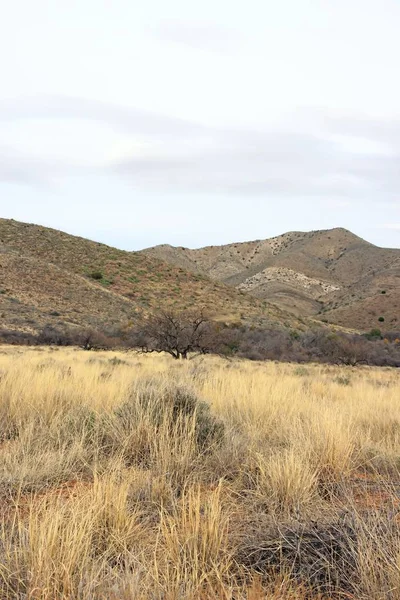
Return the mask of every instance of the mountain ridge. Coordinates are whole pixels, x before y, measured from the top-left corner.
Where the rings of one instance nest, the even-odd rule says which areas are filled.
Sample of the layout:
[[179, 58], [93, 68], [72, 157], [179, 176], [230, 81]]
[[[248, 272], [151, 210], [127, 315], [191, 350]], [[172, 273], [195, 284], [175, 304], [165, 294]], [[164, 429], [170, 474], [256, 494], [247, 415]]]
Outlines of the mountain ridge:
[[0, 312], [3, 326], [27, 330], [36, 330], [48, 322], [78, 326], [100, 326], [131, 322], [139, 315], [162, 308], [169, 308], [181, 310], [206, 308], [211, 315], [226, 322], [246, 322], [262, 326], [275, 326], [301, 330], [320, 322], [361, 331], [379, 327], [390, 329], [396, 328], [400, 319], [400, 250], [380, 248], [343, 228], [287, 233], [269, 239], [192, 249], [164, 244], [139, 251], [129, 252], [43, 226], [0, 218]]
[[[400, 290], [400, 250], [378, 247], [342, 227], [308, 232], [289, 232], [269, 239], [192, 249], [162, 245], [142, 250], [145, 254], [208, 276], [213, 279], [235, 287], [256, 297], [265, 299], [301, 317], [310, 316], [323, 319], [338, 325], [359, 329], [366, 329], [376, 326], [380, 318], [390, 326], [396, 326], [399, 319], [400, 307], [397, 300]], [[384, 298], [378, 298], [379, 291], [383, 293]]]
[[35, 331], [50, 323], [59, 326], [69, 325], [79, 327], [127, 326], [148, 312], [162, 308], [178, 310], [206, 308], [210, 316], [228, 322], [241, 320], [263, 325], [305, 328], [304, 324], [297, 318], [276, 306], [250, 296], [202, 275], [193, 273], [141, 253], [120, 250], [104, 244], [38, 225], [0, 218], [0, 326], [14, 330]]

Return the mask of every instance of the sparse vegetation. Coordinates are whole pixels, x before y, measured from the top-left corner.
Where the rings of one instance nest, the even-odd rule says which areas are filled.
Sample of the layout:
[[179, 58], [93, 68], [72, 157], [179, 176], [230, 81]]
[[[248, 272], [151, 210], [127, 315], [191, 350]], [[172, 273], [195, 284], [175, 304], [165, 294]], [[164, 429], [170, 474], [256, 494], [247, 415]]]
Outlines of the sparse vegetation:
[[88, 350], [97, 349], [137, 348], [144, 352], [166, 352], [175, 358], [192, 358], [197, 354], [213, 353], [229, 357], [247, 358], [253, 360], [273, 360], [302, 363], [316, 362], [355, 366], [359, 364], [394, 367], [400, 366], [400, 331], [388, 331], [383, 333], [378, 328], [362, 335], [352, 334], [320, 328], [303, 332], [294, 332], [289, 329], [274, 329], [249, 326], [244, 321], [235, 321], [228, 324], [210, 321], [200, 313], [187, 309], [155, 313], [146, 319], [140, 318], [112, 326], [99, 328], [91, 327], [66, 327], [61, 323], [47, 324], [36, 334], [30, 332], [0, 329], [0, 342], [23, 345], [79, 346]]
[[[49, 311], [54, 310], [60, 314], [63, 327], [74, 325], [99, 329], [113, 325], [119, 325], [124, 314], [141, 316], [161, 307], [165, 310], [181, 303], [183, 298], [192, 298], [190, 306], [199, 311], [205, 305], [210, 313], [222, 319], [228, 319], [242, 311], [246, 313], [248, 322], [262, 314], [264, 323], [272, 322], [278, 309], [270, 305], [266, 311], [262, 311], [260, 302], [256, 302], [230, 288], [203, 277], [199, 281], [190, 273], [138, 252], [126, 252], [47, 228], [4, 219], [0, 219], [0, 238], [6, 251], [2, 256], [2, 265], [7, 283], [7, 292], [2, 298], [3, 327], [8, 330], [39, 332], [48, 322]], [[299, 325], [294, 315], [291, 319], [293, 329]], [[33, 321], [35, 325], [27, 328], [27, 320]]]
[[275, 238], [222, 246], [216, 246], [194, 249], [157, 246], [146, 250], [147, 254], [231, 285], [259, 299], [266, 299], [284, 309], [295, 312], [299, 316], [320, 315], [328, 322], [363, 331], [373, 327], [375, 319], [372, 311], [382, 312], [382, 298], [378, 294], [388, 295], [384, 300], [386, 321], [392, 323], [398, 312], [395, 305], [395, 294], [388, 292], [385, 286], [390, 285], [392, 290], [393, 274], [398, 273], [399, 250], [377, 248], [344, 229], [336, 228], [329, 231], [315, 231], [290, 238], [287, 233]]
[[304, 600], [319, 599], [396, 600], [400, 594], [398, 503], [397, 489], [400, 484], [398, 432], [400, 426], [399, 383], [396, 371], [360, 367], [350, 372], [346, 366], [307, 365], [307, 377], [299, 377], [299, 367], [281, 363], [262, 363], [203, 356], [196, 361], [174, 361], [167, 355], [140, 355], [131, 352], [89, 353], [77, 349], [11, 348], [0, 348], [0, 418], [2, 437], [0, 447], [0, 541], [1, 545], [0, 592], [1, 599], [29, 598], [33, 600], [101, 600], [162, 599], [185, 600], [232, 598], [239, 600]]
[[[198, 310], [206, 306], [208, 312], [223, 321], [235, 320], [242, 313], [247, 324], [254, 324], [261, 320], [263, 327], [273, 327], [277, 324], [287, 323], [289, 328], [303, 331], [310, 327], [309, 315], [318, 314], [327, 322], [363, 331], [372, 328], [383, 311], [386, 323], [394, 324], [398, 316], [396, 289], [392, 287], [388, 265], [398, 262], [398, 250], [378, 249], [344, 230], [338, 229], [295, 236], [289, 244], [287, 235], [267, 240], [237, 244], [227, 255], [227, 248], [218, 246], [198, 250], [176, 249], [166, 254], [162, 248], [140, 252], [126, 252], [47, 228], [0, 218], [0, 237], [6, 253], [2, 254], [2, 262], [7, 284], [6, 293], [2, 297], [3, 326], [8, 329], [37, 331], [45, 325], [50, 309], [60, 313], [62, 322], [98, 328], [115, 322], [126, 312], [141, 314], [180, 306], [182, 298], [191, 299], [190, 306]], [[217, 283], [215, 279], [237, 286], [243, 284], [250, 275], [246, 264], [251, 270], [251, 286], [242, 291]], [[379, 274], [378, 292], [374, 281], [359, 280], [359, 274], [368, 272], [370, 277], [374, 271]], [[339, 261], [332, 257], [320, 260], [328, 246], [336, 250], [335, 257], [344, 252]], [[287, 290], [284, 294], [274, 292], [274, 281]], [[176, 265], [167, 264], [154, 257], [173, 261], [176, 254]], [[263, 265], [264, 275], [256, 270], [257, 265]], [[28, 326], [28, 321], [37, 324], [37, 328]], [[382, 299], [381, 291], [388, 291]], [[266, 285], [261, 280], [265, 275]]]

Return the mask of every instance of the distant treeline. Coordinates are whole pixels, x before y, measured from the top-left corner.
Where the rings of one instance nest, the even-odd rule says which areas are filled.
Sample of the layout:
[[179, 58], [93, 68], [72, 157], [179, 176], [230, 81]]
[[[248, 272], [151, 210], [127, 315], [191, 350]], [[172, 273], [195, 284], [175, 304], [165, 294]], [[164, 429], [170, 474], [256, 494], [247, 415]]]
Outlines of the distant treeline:
[[[259, 328], [242, 324], [229, 325], [208, 321], [202, 341], [201, 353], [218, 354], [227, 357], [237, 357], [260, 361], [273, 360], [302, 363], [309, 362], [331, 363], [355, 366], [361, 364], [380, 366], [400, 367], [400, 331], [381, 332], [378, 328], [363, 334], [352, 334], [321, 327], [304, 332], [267, 328]], [[150, 343], [146, 324], [133, 327], [109, 330], [92, 328], [82, 329], [75, 328], [46, 326], [37, 334], [26, 332], [0, 329], [0, 344], [24, 345], [78, 346], [87, 350], [98, 349], [124, 349], [135, 348], [147, 352], [160, 352], [167, 349], [153, 341]]]

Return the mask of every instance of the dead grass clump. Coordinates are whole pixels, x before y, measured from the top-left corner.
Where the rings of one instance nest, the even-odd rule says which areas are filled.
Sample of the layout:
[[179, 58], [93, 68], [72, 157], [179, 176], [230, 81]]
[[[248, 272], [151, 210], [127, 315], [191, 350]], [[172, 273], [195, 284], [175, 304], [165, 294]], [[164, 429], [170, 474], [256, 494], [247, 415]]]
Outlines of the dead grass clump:
[[229, 510], [224, 505], [222, 497], [223, 486], [219, 485], [211, 492], [202, 492], [199, 486], [184, 490], [181, 501], [172, 514], [163, 514], [161, 519], [160, 556], [158, 560], [163, 572], [161, 580], [163, 587], [167, 592], [166, 596], [174, 598], [199, 597], [205, 589], [215, 590], [227, 583], [232, 565], [232, 557], [229, 547], [228, 531], [229, 525]]
[[360, 466], [356, 440], [357, 436], [356, 432], [352, 427], [352, 423], [346, 423], [344, 419], [338, 418], [333, 420], [334, 416], [329, 413], [311, 415], [310, 422], [310, 427], [307, 437], [304, 441], [317, 474], [320, 492], [328, 495], [337, 491], [342, 483]]
[[268, 579], [274, 573], [285, 575], [301, 584], [312, 588], [315, 593], [334, 594], [350, 594], [354, 592], [357, 581], [357, 532], [354, 523], [344, 515], [334, 521], [328, 522], [309, 521], [305, 523], [293, 522], [289, 524], [274, 522], [262, 525], [254, 523], [254, 529], [248, 536], [238, 553], [237, 560], [252, 572], [256, 572]]
[[256, 493], [270, 508], [282, 513], [297, 514], [318, 498], [318, 487], [317, 471], [311, 467], [310, 463], [306, 461], [302, 455], [291, 449], [283, 452], [274, 454], [267, 459], [261, 455], [256, 457], [257, 471], [257, 478]]
[[211, 413], [209, 405], [198, 397], [195, 391], [185, 386], [177, 384], [155, 384], [151, 382], [138, 389], [134, 389], [130, 396], [115, 412], [115, 416], [125, 431], [130, 431], [141, 421], [145, 420], [154, 427], [156, 435], [159, 428], [163, 427], [176, 434], [180, 426], [192, 426], [196, 443], [202, 452], [221, 443], [224, 435], [224, 424]]
[[400, 585], [400, 534], [396, 517], [381, 509], [371, 510], [360, 509], [350, 505], [348, 510], [328, 514], [312, 520], [286, 520], [254, 515], [244, 531], [234, 559], [251, 573], [258, 573], [263, 583], [281, 577], [307, 590], [305, 598], [326, 597], [337, 599], [354, 598], [361, 600], [378, 600], [383, 599], [398, 600]]

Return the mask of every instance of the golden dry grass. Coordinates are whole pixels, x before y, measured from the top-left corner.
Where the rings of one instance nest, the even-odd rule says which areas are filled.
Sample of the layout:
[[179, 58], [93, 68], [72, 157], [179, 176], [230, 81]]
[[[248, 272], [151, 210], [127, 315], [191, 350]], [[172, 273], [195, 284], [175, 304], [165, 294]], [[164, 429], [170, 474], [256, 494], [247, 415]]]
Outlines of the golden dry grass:
[[[204, 599], [290, 600], [323, 597], [374, 600], [400, 598], [400, 543], [398, 495], [400, 488], [400, 378], [397, 370], [255, 363], [206, 357], [181, 362], [162, 356], [127, 353], [3, 347], [0, 351], [0, 599], [23, 598], [32, 600], [79, 599]], [[208, 402], [211, 412], [198, 403], [193, 411], [176, 412], [169, 399], [182, 393]]]

